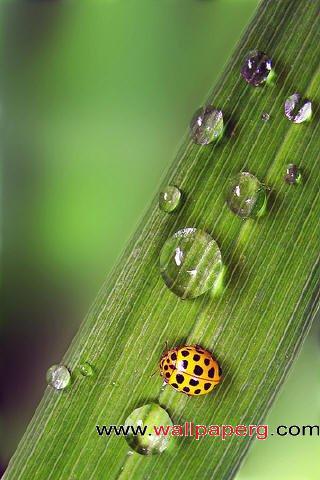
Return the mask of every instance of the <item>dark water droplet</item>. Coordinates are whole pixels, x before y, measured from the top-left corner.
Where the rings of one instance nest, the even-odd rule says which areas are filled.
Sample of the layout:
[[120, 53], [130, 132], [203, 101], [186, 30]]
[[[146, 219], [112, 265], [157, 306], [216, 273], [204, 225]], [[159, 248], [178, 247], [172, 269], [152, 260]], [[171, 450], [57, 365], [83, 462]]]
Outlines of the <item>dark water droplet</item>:
[[202, 107], [197, 111], [192, 119], [190, 126], [191, 136], [193, 140], [196, 144], [205, 145], [209, 144], [220, 139], [223, 133], [224, 124], [223, 119], [223, 115], [222, 111], [217, 109], [212, 106], [206, 106]]
[[159, 197], [159, 205], [160, 209], [168, 213], [172, 212], [177, 209], [180, 203], [181, 197], [181, 193], [179, 189], [177, 187], [169, 185], [164, 190], [160, 192]]
[[68, 368], [63, 365], [52, 365], [48, 370], [46, 376], [46, 378], [48, 385], [52, 386], [54, 389], [59, 390], [66, 388], [69, 384], [71, 379], [71, 375], [68, 369]]
[[295, 93], [286, 99], [284, 107], [286, 117], [292, 122], [298, 124], [310, 120], [312, 115], [312, 105], [311, 101], [303, 99], [299, 93]]
[[135, 430], [138, 426], [142, 429], [146, 426], [148, 426], [144, 435], [135, 435], [131, 432], [125, 436], [127, 442], [134, 451], [143, 455], [150, 455], [159, 454], [165, 451], [169, 446], [172, 440], [170, 435], [156, 435], [155, 433], [154, 426], [172, 426], [172, 421], [166, 410], [165, 410], [157, 404], [154, 403], [148, 404], [134, 410], [125, 421], [125, 427], [132, 426]]
[[245, 59], [241, 71], [241, 73], [246, 82], [254, 86], [259, 86], [266, 82], [272, 70], [272, 61], [270, 57], [263, 52], [259, 51], [251, 51]]
[[220, 250], [214, 239], [205, 231], [194, 228], [185, 228], [177, 232], [171, 237], [167, 239], [161, 251], [160, 258], [160, 270], [163, 279], [168, 288], [178, 296], [184, 299], [197, 297], [209, 290], [214, 289], [216, 285], [220, 285], [219, 278], [223, 271], [223, 267]]
[[261, 119], [265, 122], [269, 121], [270, 117], [270, 115], [266, 112], [264, 112], [263, 114], [262, 112]]
[[285, 178], [286, 183], [290, 184], [291, 185], [299, 184], [300, 183], [302, 178], [300, 169], [299, 169], [297, 165], [293, 164], [290, 164], [287, 166]]
[[230, 182], [227, 194], [227, 203], [231, 211], [244, 219], [249, 217], [254, 218], [263, 215], [266, 209], [266, 188], [255, 176], [248, 172], [241, 172], [234, 177]]

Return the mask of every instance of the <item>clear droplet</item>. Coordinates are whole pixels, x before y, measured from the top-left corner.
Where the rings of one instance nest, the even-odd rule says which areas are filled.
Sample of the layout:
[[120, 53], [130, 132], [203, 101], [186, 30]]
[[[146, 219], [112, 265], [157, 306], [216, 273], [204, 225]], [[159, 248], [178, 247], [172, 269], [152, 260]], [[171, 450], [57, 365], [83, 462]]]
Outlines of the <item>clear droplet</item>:
[[270, 117], [270, 115], [266, 112], [264, 112], [263, 114], [262, 112], [261, 119], [265, 122], [269, 121]]
[[231, 211], [242, 218], [257, 217], [261, 216], [265, 212], [267, 200], [266, 195], [266, 188], [255, 176], [248, 172], [241, 172], [232, 179], [229, 185], [227, 196], [227, 203]]
[[291, 185], [298, 184], [301, 182], [302, 177], [301, 172], [297, 165], [293, 164], [289, 164], [287, 167], [286, 171], [285, 180], [287, 183]]
[[87, 362], [85, 362], [79, 365], [79, 367], [80, 373], [84, 376], [92, 376], [94, 372], [92, 366]]
[[217, 109], [212, 106], [206, 106], [200, 108], [193, 117], [190, 125], [191, 135], [192, 138], [195, 143], [201, 145], [206, 145], [211, 143], [220, 139], [223, 133], [224, 122], [223, 121], [223, 115], [222, 111]]
[[286, 117], [291, 121], [298, 124], [306, 121], [311, 119], [312, 111], [312, 105], [311, 101], [303, 99], [299, 93], [295, 93], [286, 99], [284, 108]]
[[47, 371], [46, 378], [48, 385], [49, 385], [58, 390], [60, 390], [66, 388], [69, 384], [71, 379], [71, 375], [68, 369], [68, 368], [63, 365], [52, 365]]
[[168, 213], [172, 212], [172, 211], [176, 210], [180, 203], [181, 197], [181, 193], [179, 189], [177, 187], [169, 185], [164, 190], [160, 192], [159, 197], [159, 205], [160, 209]]
[[219, 283], [219, 277], [223, 270], [223, 267], [220, 250], [215, 240], [205, 231], [194, 228], [184, 228], [168, 238], [162, 248], [160, 256], [160, 270], [163, 279], [168, 288], [178, 296], [184, 299], [198, 297], [207, 291], [215, 288], [215, 285]]
[[259, 51], [251, 51], [245, 59], [241, 71], [241, 73], [246, 82], [254, 86], [259, 86], [266, 82], [272, 70], [272, 61], [270, 57], [263, 52]]
[[[133, 429], [129, 431], [125, 437], [131, 449], [143, 455], [148, 455], [159, 454], [166, 450], [171, 442], [171, 438], [170, 434], [166, 435], [157, 435], [154, 426], [172, 426], [172, 421], [167, 412], [157, 404], [152, 403], [143, 406], [134, 410], [125, 421], [125, 428], [129, 427]], [[144, 436], [135, 430], [139, 427], [142, 431], [145, 426], [147, 426]], [[137, 436], [133, 433], [138, 433]]]

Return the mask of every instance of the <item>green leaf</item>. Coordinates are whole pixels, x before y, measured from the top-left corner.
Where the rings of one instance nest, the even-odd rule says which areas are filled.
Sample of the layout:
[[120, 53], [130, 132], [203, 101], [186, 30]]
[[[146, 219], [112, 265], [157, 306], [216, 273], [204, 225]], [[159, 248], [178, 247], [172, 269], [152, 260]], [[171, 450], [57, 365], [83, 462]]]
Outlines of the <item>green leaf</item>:
[[[127, 455], [128, 447], [124, 439], [116, 436], [106, 438], [96, 435], [96, 425], [121, 424], [134, 409], [146, 403], [160, 402], [176, 424], [188, 421], [203, 425], [218, 424], [256, 424], [262, 421], [286, 375], [319, 306], [318, 290], [319, 272], [318, 252], [320, 203], [317, 160], [319, 155], [320, 137], [318, 118], [320, 97], [319, 68], [320, 38], [319, 1], [265, 0], [261, 5], [210, 97], [210, 102], [223, 110], [228, 121], [227, 130], [221, 142], [213, 146], [200, 147], [186, 140], [165, 182], [179, 186], [184, 196], [183, 206], [176, 212], [167, 214], [159, 210], [156, 199], [117, 267], [104, 286], [63, 361], [74, 373], [72, 386], [61, 393], [48, 389], [8, 468], [5, 479], [129, 479], [194, 478], [199, 475], [204, 479], [232, 479], [253, 438], [231, 438], [225, 441], [208, 437], [197, 441], [191, 438], [180, 438], [173, 448], [157, 456]], [[220, 246], [227, 271], [224, 291], [220, 297], [203, 296], [193, 300], [182, 301], [166, 288], [159, 274], [159, 253], [167, 236], [184, 227], [199, 227], [211, 234]], [[213, 393], [198, 399], [181, 395], [169, 387], [161, 391], [161, 377], [151, 375], [156, 370], [165, 340], [172, 346], [183, 343], [198, 343], [214, 352], [222, 366], [225, 380]], [[270, 188], [267, 214], [260, 219], [244, 221], [231, 213], [225, 203], [225, 190], [230, 177], [242, 170], [253, 173]], [[274, 85], [255, 88], [246, 84], [239, 74], [244, 55], [255, 47], [266, 52], [274, 59], [276, 78]], [[285, 118], [283, 108], [285, 99], [295, 91], [312, 100], [314, 107], [313, 119], [309, 124], [294, 125]], [[288, 186], [283, 179], [287, 163], [297, 163], [303, 171], [302, 185]], [[94, 367], [94, 375], [86, 377], [77, 374], [77, 369], [82, 362], [89, 362]], [[261, 121], [261, 114], [270, 113], [269, 122]]]

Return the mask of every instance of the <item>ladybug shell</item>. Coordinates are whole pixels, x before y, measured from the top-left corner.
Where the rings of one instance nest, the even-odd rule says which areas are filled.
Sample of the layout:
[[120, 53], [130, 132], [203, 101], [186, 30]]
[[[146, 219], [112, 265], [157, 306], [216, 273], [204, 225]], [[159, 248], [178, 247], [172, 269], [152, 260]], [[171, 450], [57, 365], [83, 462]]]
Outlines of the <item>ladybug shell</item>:
[[186, 345], [169, 350], [162, 355], [160, 362], [160, 373], [166, 383], [170, 384], [173, 388], [188, 395], [195, 396], [206, 394], [210, 392], [221, 380], [221, 370], [218, 363], [213, 357], [211, 353], [198, 345]]

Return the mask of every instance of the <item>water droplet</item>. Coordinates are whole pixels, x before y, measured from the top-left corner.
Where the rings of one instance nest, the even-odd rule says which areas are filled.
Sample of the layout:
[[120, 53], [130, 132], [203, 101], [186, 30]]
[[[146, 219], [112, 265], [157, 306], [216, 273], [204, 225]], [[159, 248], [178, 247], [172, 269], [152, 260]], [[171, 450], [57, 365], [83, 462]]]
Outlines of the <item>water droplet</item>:
[[223, 114], [221, 110], [217, 110], [212, 106], [206, 106], [200, 108], [194, 115], [190, 124], [191, 136], [193, 140], [196, 144], [202, 145], [206, 145], [218, 140], [222, 136], [224, 124], [223, 119]]
[[79, 365], [79, 367], [80, 373], [84, 376], [92, 376], [94, 372], [92, 366], [87, 362], [85, 362]]
[[134, 410], [125, 421], [125, 428], [130, 426], [135, 430], [138, 426], [143, 430], [144, 426], [148, 426], [144, 435], [139, 434], [135, 435], [131, 432], [127, 435], [125, 437], [131, 449], [143, 455], [150, 455], [162, 453], [169, 445], [171, 441], [171, 435], [156, 435], [154, 428], [154, 426], [172, 426], [172, 422], [167, 412], [157, 404], [153, 403], [152, 404], [148, 404]]
[[58, 390], [60, 390], [66, 388], [69, 384], [71, 379], [71, 375], [68, 369], [68, 368], [63, 365], [52, 365], [48, 370], [46, 376], [47, 384]]
[[284, 108], [286, 117], [294, 123], [301, 123], [310, 119], [312, 114], [312, 105], [311, 101], [303, 99], [299, 93], [295, 93], [289, 97], [285, 102]]
[[263, 52], [259, 51], [252, 51], [246, 58], [242, 67], [241, 72], [244, 79], [250, 84], [254, 86], [259, 86], [266, 82], [272, 70], [272, 61], [270, 57]]
[[287, 183], [291, 185], [298, 184], [300, 183], [302, 178], [300, 169], [299, 169], [297, 165], [293, 164], [289, 164], [287, 167], [286, 171], [285, 180]]
[[169, 185], [164, 190], [160, 192], [159, 197], [159, 205], [160, 209], [168, 213], [172, 212], [172, 211], [176, 210], [180, 203], [181, 197], [181, 193], [179, 189], [177, 187]]
[[262, 112], [261, 119], [265, 122], [269, 121], [270, 117], [270, 115], [266, 112], [264, 112], [263, 114]]
[[210, 289], [214, 289], [216, 284], [219, 283], [219, 275], [223, 272], [223, 267], [220, 250], [214, 239], [207, 232], [194, 228], [184, 228], [168, 238], [163, 246], [160, 256], [160, 270], [164, 281], [168, 288], [178, 296], [184, 299], [197, 297]]
[[244, 218], [252, 217], [252, 218], [261, 216], [265, 212], [267, 200], [266, 195], [266, 188], [255, 176], [248, 172], [241, 172], [232, 179], [229, 186], [227, 197], [227, 203], [231, 211], [238, 215], [239, 217]]

